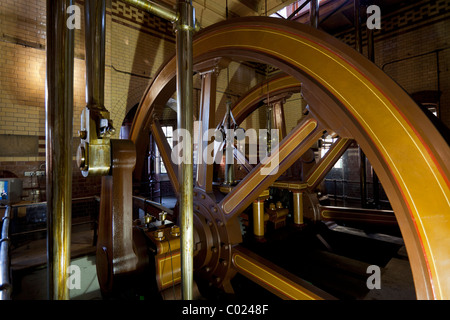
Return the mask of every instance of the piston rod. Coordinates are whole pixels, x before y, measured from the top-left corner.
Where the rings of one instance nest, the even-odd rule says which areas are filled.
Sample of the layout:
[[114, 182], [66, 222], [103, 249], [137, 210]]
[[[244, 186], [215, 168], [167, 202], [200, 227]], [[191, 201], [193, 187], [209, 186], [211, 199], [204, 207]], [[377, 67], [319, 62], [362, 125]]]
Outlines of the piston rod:
[[169, 21], [173, 23], [178, 21], [179, 17], [179, 14], [175, 11], [158, 4], [153, 1], [139, 0], [124, 0], [123, 2], [133, 5], [139, 8], [140, 9]]

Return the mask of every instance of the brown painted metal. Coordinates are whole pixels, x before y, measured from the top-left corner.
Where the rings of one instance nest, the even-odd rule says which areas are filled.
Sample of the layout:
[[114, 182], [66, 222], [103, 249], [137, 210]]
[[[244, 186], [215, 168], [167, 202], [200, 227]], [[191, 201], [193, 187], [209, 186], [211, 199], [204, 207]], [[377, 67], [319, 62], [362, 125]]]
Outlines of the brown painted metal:
[[358, 222], [373, 225], [398, 225], [394, 212], [389, 210], [377, 210], [367, 209], [353, 208], [341, 207], [323, 206], [319, 206], [320, 218], [325, 221], [347, 221]]
[[248, 172], [249, 172], [254, 168], [252, 164], [250, 164], [248, 160], [244, 154], [239, 150], [235, 147], [234, 150], [234, 156], [237, 162], [237, 164], [239, 164]]
[[75, 3], [71, 0], [62, 0], [52, 1], [47, 1], [46, 71], [46, 157], [47, 231], [48, 298], [54, 300], [69, 300], [69, 290], [67, 286], [67, 269], [70, 264], [70, 251], [72, 208], [72, 146], [73, 124], [73, 86], [74, 64], [74, 31], [68, 28], [66, 22], [68, 17], [66, 13], [68, 7]]
[[139, 269], [141, 264], [133, 248], [132, 207], [133, 209], [132, 188], [132, 172], [134, 168], [136, 156], [135, 148], [132, 142], [128, 140], [111, 140], [112, 162], [111, 175], [102, 177], [102, 182], [97, 249], [97, 273], [101, 290], [105, 294], [109, 294], [113, 292], [118, 291], [126, 284], [126, 277], [123, 281], [120, 277], [126, 275]]
[[286, 300], [334, 300], [334, 297], [309, 283], [293, 275], [270, 262], [253, 253], [249, 250], [239, 246], [234, 246], [232, 252], [233, 267], [240, 273], [265, 288], [279, 297]]
[[178, 172], [177, 168], [174, 164], [171, 159], [171, 155], [172, 149], [168, 143], [165, 135], [161, 128], [159, 121], [155, 118], [151, 125], [151, 130], [155, 143], [157, 146], [162, 160], [165, 166], [170, 181], [173, 189], [176, 195], [180, 194], [179, 193], [180, 186], [178, 178]]

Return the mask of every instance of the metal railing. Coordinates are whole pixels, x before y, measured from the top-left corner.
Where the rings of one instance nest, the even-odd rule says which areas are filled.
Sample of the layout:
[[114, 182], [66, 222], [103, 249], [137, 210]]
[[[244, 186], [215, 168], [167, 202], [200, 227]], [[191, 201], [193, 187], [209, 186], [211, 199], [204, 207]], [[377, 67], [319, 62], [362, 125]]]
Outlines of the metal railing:
[[2, 220], [2, 230], [0, 244], [0, 300], [11, 300], [11, 293], [12, 289], [10, 273], [10, 255], [9, 248], [10, 240], [9, 235], [10, 213], [10, 206], [7, 206], [4, 216]]

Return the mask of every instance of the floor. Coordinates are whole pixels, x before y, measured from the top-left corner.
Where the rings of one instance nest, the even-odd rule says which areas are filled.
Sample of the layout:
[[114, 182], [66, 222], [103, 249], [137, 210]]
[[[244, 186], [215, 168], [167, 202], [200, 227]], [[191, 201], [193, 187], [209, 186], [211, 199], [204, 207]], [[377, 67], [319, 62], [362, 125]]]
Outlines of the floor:
[[[38, 240], [31, 240], [16, 247], [11, 247], [11, 265], [13, 290], [12, 295], [12, 300], [47, 300], [46, 238]], [[94, 230], [77, 230], [72, 233], [71, 246], [71, 268], [69, 279], [72, 289], [69, 289], [70, 299], [77, 300], [93, 300], [101, 298], [96, 272], [95, 252], [96, 248], [93, 244]]]
[[[286, 230], [273, 231], [271, 236], [273, 240], [263, 244], [248, 242], [254, 251], [262, 256], [272, 252], [273, 256], [269, 254], [266, 258], [278, 264], [282, 267], [315, 284], [328, 292], [334, 292], [339, 299], [386, 300], [406, 300], [415, 299], [415, 295], [411, 271], [406, 251], [401, 239], [365, 233], [352, 228], [335, 227], [312, 232], [293, 232], [291, 236]], [[43, 234], [34, 239], [12, 242], [11, 251], [11, 265], [13, 284], [12, 300], [47, 300], [46, 238]], [[99, 288], [96, 272], [94, 233], [90, 224], [72, 227], [71, 250], [71, 266], [75, 266], [70, 277], [70, 298], [74, 300], [95, 300], [102, 299]], [[232, 281], [237, 293], [236, 298], [245, 297], [259, 291], [258, 286], [239, 274]], [[366, 281], [370, 275], [366, 273], [367, 265], [376, 264], [381, 266], [381, 289], [367, 290]], [[172, 209], [176, 202], [176, 198], [164, 198], [162, 204]], [[291, 263], [283, 266], [280, 259], [290, 256]], [[298, 243], [298, 246], [292, 247], [291, 243]], [[272, 297], [269, 292], [266, 297]], [[329, 243], [324, 246], [324, 241]]]

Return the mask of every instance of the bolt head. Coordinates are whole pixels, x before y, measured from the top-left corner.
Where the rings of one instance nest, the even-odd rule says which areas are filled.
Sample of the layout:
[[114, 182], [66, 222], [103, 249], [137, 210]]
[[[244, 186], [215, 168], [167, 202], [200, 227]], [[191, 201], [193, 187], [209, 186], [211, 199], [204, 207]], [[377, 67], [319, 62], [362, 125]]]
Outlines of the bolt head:
[[164, 240], [165, 236], [164, 238], [164, 230], [157, 230], [154, 232], [154, 236], [157, 240], [161, 241]]

